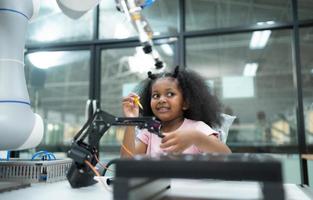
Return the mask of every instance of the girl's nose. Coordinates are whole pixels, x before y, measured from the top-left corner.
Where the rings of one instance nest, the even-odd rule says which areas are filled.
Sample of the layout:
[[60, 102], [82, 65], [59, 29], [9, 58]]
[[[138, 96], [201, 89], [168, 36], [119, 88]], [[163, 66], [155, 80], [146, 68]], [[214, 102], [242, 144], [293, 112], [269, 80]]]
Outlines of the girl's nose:
[[160, 96], [159, 101], [160, 102], [165, 102], [166, 101], [166, 97], [164, 96]]

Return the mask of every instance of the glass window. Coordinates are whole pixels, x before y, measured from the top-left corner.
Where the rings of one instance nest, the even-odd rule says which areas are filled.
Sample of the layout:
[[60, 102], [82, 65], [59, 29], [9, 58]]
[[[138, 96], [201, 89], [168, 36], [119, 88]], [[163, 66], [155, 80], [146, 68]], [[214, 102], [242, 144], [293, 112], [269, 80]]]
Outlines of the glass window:
[[273, 157], [281, 162], [282, 166], [282, 172], [284, 183], [288, 183], [301, 184], [301, 168], [299, 160], [299, 155], [297, 154], [272, 154]]
[[311, 183], [313, 182], [313, 161], [311, 160], [309, 160], [308, 163], [308, 172], [309, 180], [309, 184], [312, 185]]
[[299, 12], [298, 10], [299, 18], [300, 20], [313, 19], [313, 1], [311, 0], [298, 0], [298, 6]]
[[307, 139], [307, 143], [309, 144], [313, 144], [313, 92], [312, 94], [313, 88], [313, 63], [312, 59], [313, 43], [313, 28], [311, 27], [309, 28], [305, 28], [301, 29], [300, 34], [300, 46], [302, 74], [302, 83], [303, 101], [305, 121], [305, 127]]
[[291, 49], [291, 31], [285, 30], [267, 32], [263, 37], [267, 37], [266, 42], [252, 42], [255, 34], [264, 35], [259, 32], [218, 36], [187, 39], [186, 47], [187, 49], [187, 67], [193, 69], [212, 82], [214, 92], [220, 99], [224, 107], [224, 113], [237, 116], [236, 120], [230, 129], [227, 141], [231, 147], [238, 146], [294, 145], [297, 143], [296, 136], [296, 121], [295, 106], [296, 100], [293, 81]]
[[[102, 39], [122, 39], [132, 37], [137, 37], [138, 34], [133, 27], [131, 23], [127, 18], [125, 14], [117, 11], [116, 6], [114, 1], [103, 1], [100, 5], [100, 22], [99, 37]], [[149, 7], [145, 8], [142, 12], [142, 14], [150, 25], [155, 35], [166, 34], [177, 33], [178, 9], [178, 0], [160, 0], [156, 2]]]
[[249, 0], [217, 0], [186, 0], [186, 30], [199, 30], [220, 28], [242, 26], [248, 25], [252, 25], [258, 23], [273, 23], [281, 21], [289, 21], [292, 19], [291, 10], [291, 1], [281, 0], [272, 1], [270, 0], [263, 0], [259, 1]]
[[[116, 116], [123, 116], [121, 104], [122, 97], [128, 95], [141, 80], [147, 78], [147, 72], [154, 69], [154, 60], [148, 55], [144, 54], [141, 47], [133, 47], [131, 48], [123, 48], [102, 50], [101, 55], [101, 108], [106, 111]], [[174, 58], [173, 53], [174, 49], [174, 45], [165, 44], [160, 46], [156, 46], [156, 49], [165, 63], [168, 69], [172, 68], [174, 64]], [[123, 136], [123, 127], [111, 127], [102, 139], [101, 143], [110, 144], [114, 145], [119, 144]]]
[[39, 114], [43, 118], [45, 131], [44, 136], [43, 145], [69, 145], [73, 137], [80, 129], [85, 122], [85, 106], [89, 91], [89, 79], [90, 57], [89, 51], [52, 51], [50, 52], [36, 52], [27, 54], [25, 60], [26, 78], [32, 106], [35, 112]]
[[32, 44], [54, 42], [75, 41], [88, 40], [92, 39], [93, 31], [93, 15], [94, 9], [88, 12], [80, 18], [76, 20], [70, 18], [63, 14], [55, 1], [41, 1], [41, 5], [38, 16], [29, 24], [27, 39], [27, 43], [28, 45]]

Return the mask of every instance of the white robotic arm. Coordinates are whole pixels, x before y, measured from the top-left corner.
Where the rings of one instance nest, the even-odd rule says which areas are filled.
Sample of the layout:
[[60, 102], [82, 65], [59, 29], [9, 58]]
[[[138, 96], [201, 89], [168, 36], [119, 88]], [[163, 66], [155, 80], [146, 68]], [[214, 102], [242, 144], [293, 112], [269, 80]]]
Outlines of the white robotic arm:
[[[142, 9], [151, 5], [156, 1], [154, 0], [115, 0], [117, 9], [121, 12], [123, 12], [131, 23], [138, 33], [140, 42], [142, 43], [144, 53], [151, 56], [155, 62], [156, 69], [161, 69], [164, 67], [164, 63], [161, 61], [160, 56], [154, 47], [152, 39], [153, 35], [153, 32], [148, 22], [141, 13]], [[57, 2], [64, 14], [71, 18], [76, 19], [80, 17], [88, 11], [97, 5], [102, 0], [94, 0], [82, 1], [78, 4], [76, 0], [57, 0]]]
[[[40, 0], [1, 0], [0, 3], [0, 74], [0, 150], [19, 150], [32, 148], [38, 145], [42, 141], [44, 131], [42, 118], [37, 114], [32, 112], [29, 96], [26, 85], [24, 70], [24, 53], [25, 39], [28, 22], [35, 17], [39, 10], [40, 6]], [[99, 3], [99, 1], [93, 0], [83, 1], [78, 4], [76, 0], [60, 0], [58, 3], [63, 12], [74, 19], [79, 17]]]
[[[37, 146], [42, 140], [44, 131], [42, 118], [32, 111], [26, 84], [24, 72], [24, 51], [26, 31], [28, 23], [31, 19], [35, 17], [39, 10], [40, 4], [40, 0], [0, 0], [0, 80], [0, 150], [19, 150], [31, 148]], [[150, 54], [154, 59], [156, 68], [159, 69], [163, 67], [163, 63], [159, 59], [157, 52], [153, 50], [152, 39], [152, 31], [147, 22], [140, 13], [141, 9], [145, 6], [152, 4], [155, 0], [115, 0], [120, 11], [124, 12], [129, 18], [138, 32], [140, 41], [146, 54]], [[98, 5], [101, 0], [88, 0], [77, 2], [77, 0], [56, 0], [64, 14], [74, 19], [78, 18], [91, 9]]]
[[56, 0], [60, 9], [61, 9], [64, 14], [73, 19], [77, 19], [93, 8], [99, 4], [101, 0], [89, 0], [79, 1], [79, 2], [76, 0]]
[[117, 9], [122, 12], [126, 14], [127, 18], [131, 21], [134, 27], [137, 31], [139, 35], [139, 39], [143, 48], [144, 53], [151, 56], [154, 60], [156, 69], [161, 69], [164, 67], [164, 63], [161, 61], [160, 56], [156, 50], [154, 49], [153, 40], [152, 42], [153, 33], [152, 29], [147, 21], [141, 13], [142, 9], [149, 6], [153, 4], [155, 0], [114, 0], [116, 1]]
[[31, 109], [24, 73], [24, 57], [25, 35], [28, 22], [36, 13], [38, 10], [37, 1], [27, 0], [1, 0], [0, 3], [0, 72], [0, 150], [18, 150], [30, 148], [36, 146], [40, 143], [43, 136], [43, 122], [40, 116], [34, 113]]

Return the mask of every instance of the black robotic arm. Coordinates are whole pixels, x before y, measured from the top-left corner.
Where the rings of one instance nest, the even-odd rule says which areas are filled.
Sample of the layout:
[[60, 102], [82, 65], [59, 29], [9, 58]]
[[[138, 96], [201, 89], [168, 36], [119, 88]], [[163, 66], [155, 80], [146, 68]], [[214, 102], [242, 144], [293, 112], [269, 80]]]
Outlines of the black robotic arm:
[[127, 117], [116, 117], [104, 111], [97, 109], [96, 111], [84, 125], [80, 131], [76, 134], [74, 138], [70, 149], [68, 152], [68, 157], [72, 158], [73, 160], [72, 164], [67, 174], [67, 178], [73, 188], [88, 186], [93, 184], [97, 182], [93, 179], [94, 173], [90, 167], [84, 162], [89, 161], [94, 167], [97, 163], [98, 145], [101, 138], [108, 129], [112, 126], [136, 126], [140, 129], [146, 129], [150, 132], [159, 136], [160, 137], [164, 137], [160, 130], [161, 126], [160, 122], [153, 117], [137, 117], [133, 118]]

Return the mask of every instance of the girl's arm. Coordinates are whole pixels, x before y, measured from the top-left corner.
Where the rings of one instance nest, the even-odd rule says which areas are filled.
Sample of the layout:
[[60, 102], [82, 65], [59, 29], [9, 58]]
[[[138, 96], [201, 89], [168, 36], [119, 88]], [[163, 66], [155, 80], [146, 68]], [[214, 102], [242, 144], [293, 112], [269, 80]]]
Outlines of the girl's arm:
[[207, 135], [200, 133], [196, 134], [193, 134], [194, 139], [194, 144], [197, 146], [200, 151], [207, 152], [226, 153], [231, 153], [231, 151], [228, 146], [219, 140], [216, 136], [212, 135], [207, 136]]
[[231, 151], [228, 147], [228, 146], [223, 143], [217, 138], [213, 135], [209, 135], [209, 136], [201, 132], [194, 129], [187, 129], [183, 130], [182, 130], [175, 132], [170, 133], [166, 135], [165, 136], [162, 140], [162, 144], [159, 146], [165, 150], [166, 151], [170, 152], [181, 153], [186, 149], [192, 145], [195, 145], [200, 151], [205, 152], [227, 153], [231, 153]]
[[[135, 127], [131, 126], [127, 126], [125, 130], [123, 141], [123, 145], [122, 145], [120, 153], [121, 153], [121, 157], [132, 157], [132, 155], [138, 154], [145, 153], [147, 148], [145, 144], [141, 142], [137, 142], [137, 145], [135, 141], [136, 140]], [[138, 100], [139, 96], [138, 95], [134, 93], [130, 93], [129, 95], [123, 98], [122, 104], [123, 112], [125, 117], [138, 117], [139, 115], [139, 108], [135, 101], [136, 97]]]
[[140, 141], [136, 141], [135, 127], [131, 126], [127, 126], [125, 131], [123, 141], [123, 145], [121, 148], [121, 157], [132, 157], [133, 155], [140, 154], [144, 154], [146, 153], [147, 145]]

